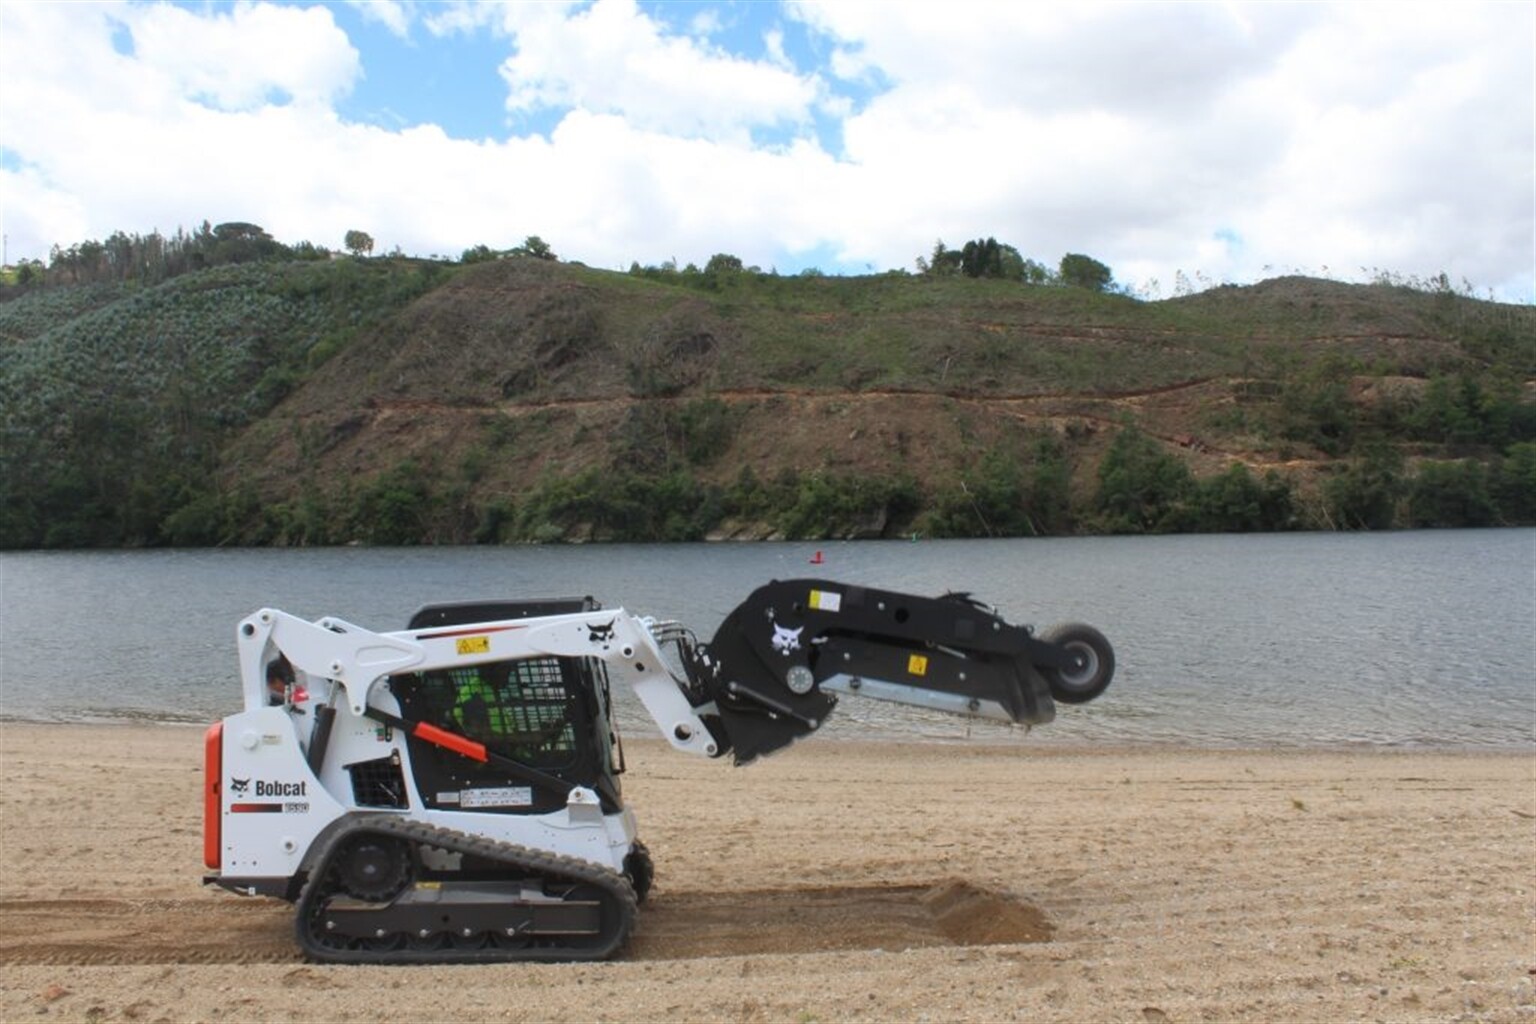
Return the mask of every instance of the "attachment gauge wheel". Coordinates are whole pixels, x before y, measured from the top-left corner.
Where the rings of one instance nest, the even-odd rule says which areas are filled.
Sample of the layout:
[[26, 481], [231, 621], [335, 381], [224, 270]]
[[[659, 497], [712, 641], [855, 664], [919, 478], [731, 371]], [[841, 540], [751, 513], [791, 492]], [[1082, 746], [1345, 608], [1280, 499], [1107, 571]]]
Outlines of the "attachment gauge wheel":
[[1107, 639], [1095, 628], [1078, 622], [1052, 626], [1041, 635], [1041, 640], [1062, 647], [1072, 659], [1072, 665], [1063, 668], [1041, 666], [1052, 696], [1057, 701], [1068, 704], [1082, 704], [1094, 699], [1104, 692], [1112, 680], [1115, 668], [1114, 652]]

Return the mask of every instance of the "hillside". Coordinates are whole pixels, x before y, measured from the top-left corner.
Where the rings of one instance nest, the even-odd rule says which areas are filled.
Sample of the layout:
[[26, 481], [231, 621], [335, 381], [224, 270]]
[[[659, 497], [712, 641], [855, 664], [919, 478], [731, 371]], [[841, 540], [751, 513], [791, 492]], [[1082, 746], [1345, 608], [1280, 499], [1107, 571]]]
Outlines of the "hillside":
[[384, 543], [785, 536], [978, 535], [1119, 531], [1536, 523], [1536, 310], [1405, 288], [1286, 278], [1153, 303], [1075, 288], [899, 274], [854, 278], [612, 273], [527, 257], [464, 266], [391, 259], [221, 266], [148, 287], [94, 285], [33, 291], [0, 304], [1, 542], [10, 547], [183, 543]]

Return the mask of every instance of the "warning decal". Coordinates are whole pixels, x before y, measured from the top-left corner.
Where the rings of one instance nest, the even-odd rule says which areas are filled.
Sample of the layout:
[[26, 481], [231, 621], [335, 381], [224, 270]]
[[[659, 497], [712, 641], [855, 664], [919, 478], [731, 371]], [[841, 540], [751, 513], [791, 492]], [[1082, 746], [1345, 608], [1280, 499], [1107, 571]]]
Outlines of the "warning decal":
[[840, 612], [841, 594], [836, 592], [813, 590], [810, 593], [809, 606], [813, 609], [829, 612]]
[[909, 674], [917, 676], [922, 676], [926, 675], [928, 664], [928, 657], [921, 655], [913, 654], [909, 656], [908, 669]]
[[456, 642], [456, 650], [459, 655], [468, 655], [489, 653], [489, 637], [482, 635], [459, 638]]

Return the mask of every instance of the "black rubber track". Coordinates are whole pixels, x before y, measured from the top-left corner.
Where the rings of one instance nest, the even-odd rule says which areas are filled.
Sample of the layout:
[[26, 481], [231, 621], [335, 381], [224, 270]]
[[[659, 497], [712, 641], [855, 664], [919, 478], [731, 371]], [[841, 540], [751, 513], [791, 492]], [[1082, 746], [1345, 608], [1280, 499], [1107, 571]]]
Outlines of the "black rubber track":
[[[612, 956], [623, 946], [634, 926], [637, 903], [635, 891], [625, 876], [591, 862], [388, 816], [369, 814], [334, 830], [319, 855], [296, 904], [296, 935], [305, 956], [316, 962], [355, 964], [411, 964], [599, 960]], [[423, 948], [403, 934], [387, 936], [381, 943], [336, 942], [318, 926], [330, 897], [341, 894], [333, 861], [350, 840], [365, 834], [374, 834], [506, 864], [520, 875], [535, 875], [558, 882], [583, 884], [601, 890], [605, 921], [613, 926], [595, 940], [584, 938], [580, 945], [565, 945], [548, 936], [505, 940], [489, 936], [481, 948], [464, 948], [445, 941], [440, 945]]]

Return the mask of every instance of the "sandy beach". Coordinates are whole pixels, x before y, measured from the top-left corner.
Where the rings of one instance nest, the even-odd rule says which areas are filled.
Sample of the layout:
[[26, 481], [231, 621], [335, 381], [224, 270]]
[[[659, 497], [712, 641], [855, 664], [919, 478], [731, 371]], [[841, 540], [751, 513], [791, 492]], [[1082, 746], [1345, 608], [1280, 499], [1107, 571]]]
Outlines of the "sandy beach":
[[688, 759], [652, 742], [629, 742], [626, 792], [657, 862], [657, 885], [621, 958], [600, 964], [409, 968], [330, 967], [303, 963], [292, 943], [288, 905], [236, 896], [200, 885], [200, 729], [0, 724], [0, 821], [6, 874], [0, 885], [0, 1018], [7, 1020], [931, 1020], [1536, 1020], [1536, 757], [1526, 754], [1064, 749], [1023, 742], [1005, 747], [807, 742], [747, 769]]

